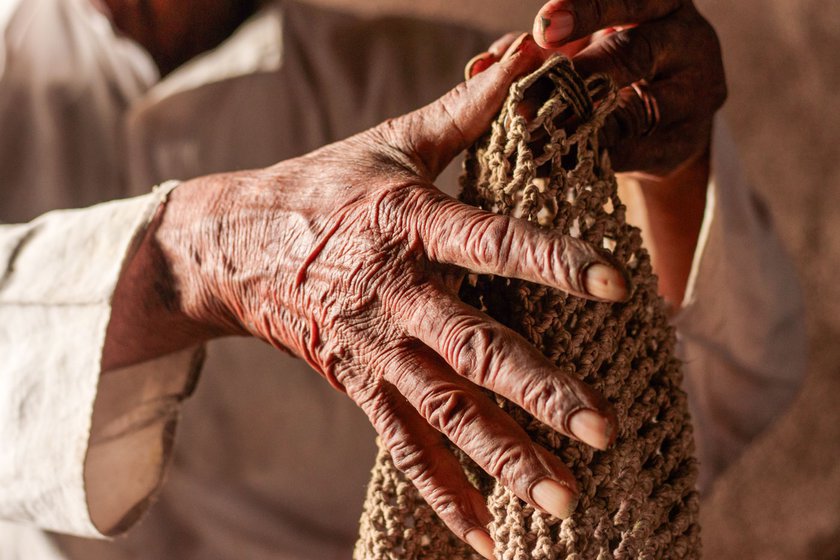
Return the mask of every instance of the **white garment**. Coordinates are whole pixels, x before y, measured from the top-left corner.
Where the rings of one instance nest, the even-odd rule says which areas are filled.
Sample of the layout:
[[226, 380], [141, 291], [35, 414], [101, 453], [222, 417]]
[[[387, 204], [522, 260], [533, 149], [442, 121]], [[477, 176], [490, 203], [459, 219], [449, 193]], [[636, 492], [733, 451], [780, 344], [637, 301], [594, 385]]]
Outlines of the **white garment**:
[[[28, 141], [0, 143], [1, 219], [25, 220], [50, 208], [79, 205], [144, 191], [162, 180], [265, 165], [303, 153], [429, 102], [459, 80], [464, 62], [491, 40], [467, 30], [396, 19], [369, 21], [293, 3], [266, 8], [217, 49], [200, 56], [146, 91], [155, 78], [147, 58], [111, 33], [101, 16], [73, 0], [26, 0], [5, 27], [6, 65], [0, 80], [0, 130], [18, 130]], [[66, 558], [149, 559], [268, 558], [321, 559], [349, 557], [373, 452], [373, 432], [362, 413], [303, 364], [252, 339], [226, 339], [210, 344], [200, 385], [185, 407], [167, 480], [143, 522], [114, 542], [59, 537], [57, 541]], [[55, 213], [26, 225], [0, 227], [0, 416], [0, 518], [96, 537], [87, 510], [83, 463], [89, 440], [108, 444], [139, 436], [134, 424], [120, 424], [156, 399], [179, 397], [190, 390], [191, 350], [101, 380], [96, 411], [120, 394], [120, 378], [145, 385], [149, 397], [125, 404], [110, 421], [91, 420], [110, 296], [121, 266], [161, 195], [153, 194], [83, 210]], [[714, 142], [714, 179], [685, 309], [678, 318], [687, 386], [695, 420], [704, 481], [710, 481], [789, 402], [805, 371], [801, 298], [789, 264], [737, 170], [731, 144], [719, 133]], [[169, 450], [161, 444], [175, 412], [169, 409], [141, 425], [152, 434], [135, 447], [152, 458], [139, 476], [149, 488], [156, 488]], [[0, 525], [0, 558], [45, 559], [49, 545], [27, 528]], [[137, 477], [136, 465], [131, 477], [117, 469], [101, 482], [118, 487]], [[172, 386], [154, 388], [163, 371], [171, 371]], [[81, 105], [90, 111], [72, 121]]]

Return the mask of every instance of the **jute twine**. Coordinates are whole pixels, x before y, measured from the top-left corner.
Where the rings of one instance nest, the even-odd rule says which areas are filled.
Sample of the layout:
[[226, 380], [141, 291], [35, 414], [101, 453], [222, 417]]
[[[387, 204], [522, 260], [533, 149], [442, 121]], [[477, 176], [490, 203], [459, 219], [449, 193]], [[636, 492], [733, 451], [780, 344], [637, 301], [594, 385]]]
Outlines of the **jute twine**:
[[[700, 545], [692, 434], [678, 361], [674, 357], [675, 334], [667, 321], [665, 305], [659, 296], [648, 253], [642, 248], [640, 232], [625, 222], [625, 209], [617, 196], [617, 183], [606, 152], [598, 149], [597, 131], [617, 102], [617, 91], [608, 81], [597, 76], [583, 81], [566, 58], [557, 57], [515, 84], [491, 131], [468, 152], [462, 183], [462, 200], [491, 211], [521, 217], [607, 248], [628, 269], [634, 290], [627, 304], [611, 304], [586, 301], [543, 286], [492, 276], [470, 276], [463, 286], [461, 297], [526, 337], [561, 369], [570, 371], [601, 392], [614, 405], [618, 420], [617, 442], [603, 453], [557, 433], [500, 397], [497, 403], [518, 421], [537, 442], [557, 454], [572, 471], [580, 487], [580, 501], [574, 515], [562, 521], [529, 506], [459, 453], [469, 477], [486, 496], [493, 519], [490, 530], [499, 560], [699, 558]], [[451, 533], [439, 520], [402, 473], [395, 468], [387, 452], [381, 447], [370, 483], [355, 554], [356, 560], [477, 559], [481, 557]], [[529, 91], [549, 90], [533, 120], [527, 120], [516, 111]]]

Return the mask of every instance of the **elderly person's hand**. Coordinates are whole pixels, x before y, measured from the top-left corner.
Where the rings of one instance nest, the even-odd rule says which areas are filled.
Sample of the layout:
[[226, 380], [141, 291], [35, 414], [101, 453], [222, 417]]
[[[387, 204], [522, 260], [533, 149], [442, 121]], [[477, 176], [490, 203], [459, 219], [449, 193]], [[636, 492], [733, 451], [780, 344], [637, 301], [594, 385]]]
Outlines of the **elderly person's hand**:
[[513, 401], [560, 432], [601, 449], [608, 447], [615, 432], [615, 417], [608, 403], [589, 387], [556, 368], [521, 337], [458, 299], [456, 290], [466, 271], [515, 277], [555, 287], [583, 297], [612, 301], [626, 299], [629, 286], [609, 255], [578, 240], [538, 229], [525, 221], [491, 214], [465, 205], [439, 191], [432, 182], [450, 160], [485, 132], [515, 78], [538, 67], [546, 55], [529, 38], [507, 57], [427, 107], [310, 154], [263, 170], [198, 179], [179, 186], [149, 231], [138, 256], [129, 265], [118, 288], [104, 361], [110, 368], [218, 335], [249, 334], [297, 354], [364, 409], [399, 467], [451, 529], [487, 556], [493, 549], [485, 527], [490, 519], [483, 496], [470, 484], [446, 443], [446, 438], [528, 503], [564, 518], [575, 508], [577, 488], [571, 473], [556, 457], [531, 441], [524, 431], [481, 390], [488, 389]]
[[[642, 229], [658, 277], [660, 292], [675, 310], [682, 302], [704, 213], [710, 167], [709, 154], [713, 116], [726, 98], [725, 78], [719, 42], [713, 28], [698, 12], [691, 0], [550, 0], [538, 11], [533, 30], [536, 41], [547, 49], [561, 52], [572, 58], [577, 70], [585, 76], [600, 73], [610, 76], [621, 89], [619, 106], [607, 120], [601, 134], [603, 145], [608, 148], [613, 166], [617, 171], [631, 172], [641, 189], [637, 189], [632, 182], [625, 184], [624, 200], [631, 212], [627, 215]], [[517, 35], [510, 34], [496, 42], [489, 50], [473, 59], [467, 69], [468, 77], [477, 75], [516, 45]]]
[[[719, 42], [714, 29], [698, 12], [691, 0], [551, 0], [540, 9], [534, 23], [533, 35], [540, 46], [571, 56], [577, 70], [586, 76], [598, 73], [608, 74], [622, 90], [619, 107], [605, 123], [603, 138], [616, 170], [642, 172], [651, 177], [667, 177], [700, 158], [706, 157], [710, 140], [713, 115], [726, 99], [726, 86]], [[496, 43], [470, 67], [469, 74], [474, 76], [500, 57], [517, 36], [510, 34]]]
[[574, 59], [576, 67], [584, 74], [606, 73], [622, 88], [622, 104], [605, 126], [604, 136], [616, 169], [622, 171], [641, 171], [656, 176], [666, 176], [706, 154], [710, 140], [712, 117], [726, 98], [725, 80], [718, 38], [712, 27], [699, 13], [691, 0], [641, 0], [634, 2], [619, 0], [578, 1], [574, 0], [551, 0], [539, 11], [534, 24], [535, 39], [546, 48], [554, 48], [602, 30], [615, 30], [599, 34]]

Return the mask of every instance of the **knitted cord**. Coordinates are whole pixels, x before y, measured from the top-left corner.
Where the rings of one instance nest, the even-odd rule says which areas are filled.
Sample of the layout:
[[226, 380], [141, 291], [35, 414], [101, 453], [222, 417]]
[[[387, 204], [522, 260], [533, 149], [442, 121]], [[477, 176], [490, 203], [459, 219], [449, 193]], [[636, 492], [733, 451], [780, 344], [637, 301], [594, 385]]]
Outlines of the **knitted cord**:
[[[574, 515], [562, 521], [525, 503], [456, 450], [471, 481], [487, 496], [496, 557], [503, 560], [699, 558], [698, 497], [695, 488], [697, 468], [693, 453], [693, 437], [678, 362], [674, 357], [675, 339], [638, 229], [626, 224], [625, 209], [617, 195], [617, 183], [605, 150], [598, 150], [597, 132], [619, 98], [611, 82], [598, 76], [583, 81], [566, 58], [558, 56], [512, 86], [509, 97], [489, 133], [468, 151], [462, 178], [462, 200], [490, 211], [523, 218], [606, 248], [627, 269], [633, 285], [628, 303], [614, 304], [587, 301], [544, 286], [493, 276], [469, 275], [462, 288], [460, 297], [524, 336], [562, 370], [569, 371], [602, 393], [614, 406], [618, 420], [617, 440], [607, 451], [599, 451], [559, 434], [503, 398], [493, 397], [538, 443], [555, 453], [570, 468], [579, 484], [580, 500]], [[355, 552], [356, 560], [433, 560], [480, 559], [476, 553], [448, 530], [380, 446], [369, 487]], [[551, 91], [531, 120], [518, 111], [527, 92]]]

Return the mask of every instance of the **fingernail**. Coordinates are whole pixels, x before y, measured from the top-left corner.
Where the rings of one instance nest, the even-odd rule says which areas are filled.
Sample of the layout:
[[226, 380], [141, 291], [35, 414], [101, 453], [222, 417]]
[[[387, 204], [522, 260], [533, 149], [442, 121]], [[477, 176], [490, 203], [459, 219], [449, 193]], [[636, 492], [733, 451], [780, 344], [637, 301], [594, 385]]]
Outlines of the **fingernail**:
[[626, 299], [628, 294], [627, 289], [627, 285], [623, 276], [618, 270], [602, 263], [594, 263], [585, 269], [584, 286], [588, 294], [601, 299], [612, 301], [622, 301]]
[[572, 33], [574, 26], [574, 17], [570, 11], [560, 10], [551, 14], [547, 17], [541, 16], [542, 35], [545, 42], [554, 45], [560, 44], [566, 40]]
[[495, 63], [496, 59], [490, 52], [484, 52], [486, 53], [481, 53], [472, 58], [467, 64], [465, 68], [465, 79], [467, 80], [482, 72]]
[[510, 45], [502, 57], [502, 60], [508, 60], [513, 57], [514, 54], [522, 52], [529, 47], [529, 43], [534, 43], [529, 34], [522, 33], [515, 41], [513, 41]]
[[541, 49], [530, 33], [524, 33], [515, 41], [511, 45], [499, 61], [508, 67], [516, 75], [534, 70], [545, 60], [547, 51]]
[[485, 530], [478, 528], [469, 531], [465, 536], [467, 543], [486, 559], [490, 560], [494, 560], [494, 543], [491, 537]]
[[591, 446], [604, 451], [610, 443], [612, 428], [605, 418], [591, 410], [585, 409], [577, 412], [573, 415], [569, 422], [569, 429], [576, 438]]
[[531, 491], [531, 497], [542, 509], [561, 519], [565, 519], [572, 515], [577, 506], [578, 498], [568, 487], [550, 479], [545, 479], [535, 484]]

